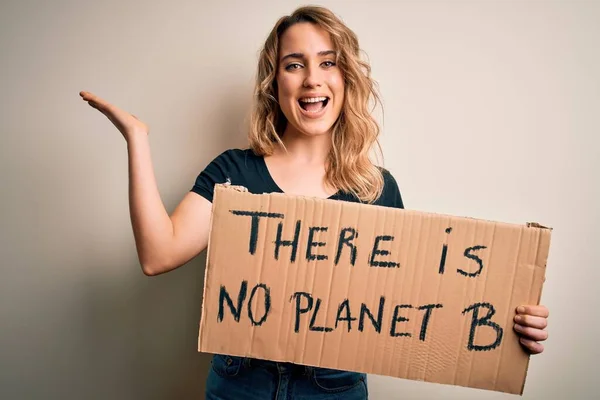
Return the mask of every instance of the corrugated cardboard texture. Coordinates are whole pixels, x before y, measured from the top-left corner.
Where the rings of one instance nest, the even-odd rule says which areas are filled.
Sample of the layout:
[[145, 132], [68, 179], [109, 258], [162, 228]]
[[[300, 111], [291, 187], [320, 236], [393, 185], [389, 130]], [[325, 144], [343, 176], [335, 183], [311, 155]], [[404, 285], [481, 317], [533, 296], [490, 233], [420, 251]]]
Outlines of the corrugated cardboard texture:
[[337, 201], [274, 194], [254, 195], [218, 185], [215, 192], [199, 339], [199, 351], [274, 360], [521, 394], [525, 381], [529, 357], [521, 347], [512, 328], [516, 306], [523, 304], [539, 304], [552, 230], [534, 225], [517, 225]]

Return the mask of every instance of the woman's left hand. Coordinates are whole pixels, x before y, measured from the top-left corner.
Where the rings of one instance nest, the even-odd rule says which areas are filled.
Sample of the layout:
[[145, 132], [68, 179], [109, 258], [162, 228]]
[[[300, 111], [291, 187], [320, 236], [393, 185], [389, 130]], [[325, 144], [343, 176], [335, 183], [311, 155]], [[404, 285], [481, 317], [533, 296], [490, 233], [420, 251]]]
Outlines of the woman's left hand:
[[514, 319], [515, 322], [514, 329], [520, 337], [521, 344], [532, 354], [538, 354], [544, 352], [544, 347], [540, 342], [547, 340], [548, 334], [546, 330], [547, 326], [547, 319], [549, 315], [549, 311], [545, 306], [539, 305], [524, 305], [517, 308], [517, 314]]

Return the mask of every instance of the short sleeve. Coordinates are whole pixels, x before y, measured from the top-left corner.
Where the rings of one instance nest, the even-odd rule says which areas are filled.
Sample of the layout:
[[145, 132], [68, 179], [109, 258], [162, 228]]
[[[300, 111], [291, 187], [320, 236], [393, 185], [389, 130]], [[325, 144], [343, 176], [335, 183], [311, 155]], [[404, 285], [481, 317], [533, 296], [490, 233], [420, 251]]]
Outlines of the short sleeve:
[[382, 205], [395, 208], [399, 208], [403, 209], [404, 207], [403, 199], [396, 180], [390, 172], [386, 170], [383, 170], [384, 184], [384, 189], [382, 195]]
[[206, 166], [204, 170], [200, 172], [196, 179], [191, 191], [196, 193], [207, 199], [208, 201], [212, 202], [214, 193], [214, 188], [215, 184], [227, 182], [228, 178], [230, 181], [230, 175], [231, 163], [229, 151], [225, 151], [215, 158]]

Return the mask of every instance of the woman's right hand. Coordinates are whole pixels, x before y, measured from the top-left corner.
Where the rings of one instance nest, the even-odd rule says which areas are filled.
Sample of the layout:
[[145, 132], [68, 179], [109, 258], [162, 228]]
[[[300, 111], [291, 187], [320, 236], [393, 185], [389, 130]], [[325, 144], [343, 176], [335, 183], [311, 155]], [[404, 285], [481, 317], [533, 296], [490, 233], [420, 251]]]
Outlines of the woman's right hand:
[[141, 121], [135, 116], [122, 110], [99, 97], [89, 92], [82, 91], [80, 94], [84, 101], [87, 101], [90, 106], [96, 109], [105, 115], [122, 134], [125, 139], [128, 143], [133, 138], [142, 135], [148, 136], [149, 128], [145, 123]]

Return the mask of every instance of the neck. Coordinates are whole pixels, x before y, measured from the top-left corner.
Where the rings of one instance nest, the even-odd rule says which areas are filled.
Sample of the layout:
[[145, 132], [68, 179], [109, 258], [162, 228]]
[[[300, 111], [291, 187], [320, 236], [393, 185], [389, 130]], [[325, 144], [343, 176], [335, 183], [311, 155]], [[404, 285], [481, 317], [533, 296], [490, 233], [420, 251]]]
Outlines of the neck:
[[285, 149], [281, 148], [277, 148], [276, 153], [279, 157], [284, 157], [291, 161], [304, 164], [316, 164], [325, 165], [328, 156], [331, 148], [331, 133], [313, 136], [306, 135], [298, 132], [288, 124], [282, 138]]

